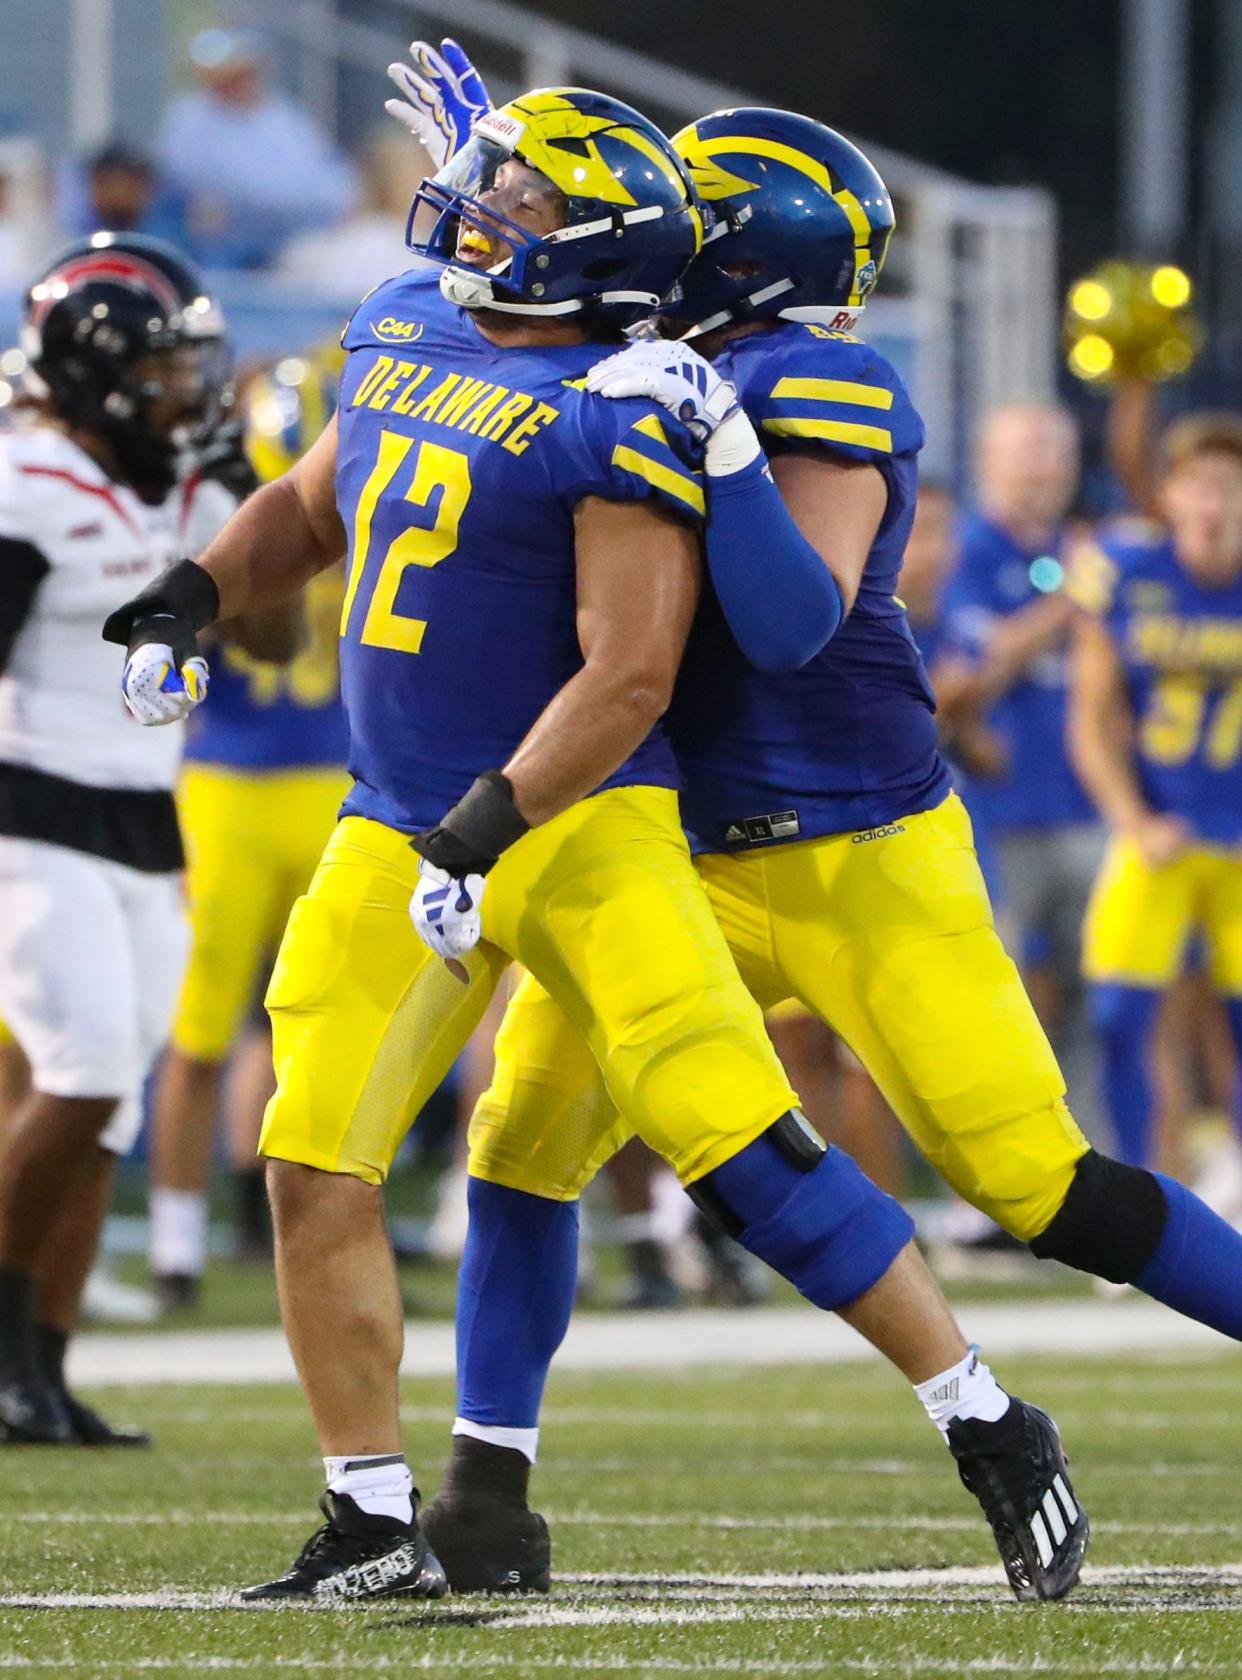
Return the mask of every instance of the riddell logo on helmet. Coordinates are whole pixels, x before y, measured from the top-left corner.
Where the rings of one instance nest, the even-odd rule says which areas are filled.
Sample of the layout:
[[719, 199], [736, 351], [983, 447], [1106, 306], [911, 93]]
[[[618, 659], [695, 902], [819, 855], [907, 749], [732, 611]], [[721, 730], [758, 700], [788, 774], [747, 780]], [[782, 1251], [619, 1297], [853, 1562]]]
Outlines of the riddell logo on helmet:
[[497, 142], [509, 148], [514, 147], [524, 134], [527, 124], [511, 113], [493, 110], [476, 122], [473, 131], [474, 135]]

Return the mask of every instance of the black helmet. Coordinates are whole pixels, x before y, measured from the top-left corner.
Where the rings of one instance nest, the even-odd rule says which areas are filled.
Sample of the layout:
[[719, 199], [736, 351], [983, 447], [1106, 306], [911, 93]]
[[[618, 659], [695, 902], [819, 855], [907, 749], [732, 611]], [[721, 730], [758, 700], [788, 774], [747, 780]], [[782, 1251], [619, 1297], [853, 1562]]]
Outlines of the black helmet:
[[[136, 235], [99, 232], [68, 247], [43, 269], [27, 292], [21, 341], [36, 396], [44, 393], [58, 417], [106, 439], [121, 475], [148, 501], [161, 501], [176, 481], [179, 461], [210, 436], [227, 401], [228, 356], [221, 311], [192, 268], [165, 242]], [[170, 357], [167, 378], [136, 368], [142, 359], [162, 351], [182, 351], [179, 367]], [[172, 397], [162, 417], [152, 412], [161, 399]]]

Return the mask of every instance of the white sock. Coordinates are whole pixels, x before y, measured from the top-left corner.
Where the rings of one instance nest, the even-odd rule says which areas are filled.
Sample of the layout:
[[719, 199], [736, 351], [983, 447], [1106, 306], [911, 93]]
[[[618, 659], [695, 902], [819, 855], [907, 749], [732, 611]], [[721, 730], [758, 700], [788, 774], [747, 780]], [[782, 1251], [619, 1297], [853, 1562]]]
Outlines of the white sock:
[[1003, 1417], [1010, 1404], [1010, 1398], [997, 1383], [988, 1366], [979, 1359], [978, 1349], [972, 1347], [963, 1359], [945, 1371], [915, 1386], [915, 1391], [932, 1421], [944, 1434], [953, 1419], [977, 1419], [994, 1422]]
[[150, 1266], [155, 1275], [179, 1274], [199, 1277], [205, 1268], [207, 1227], [207, 1201], [204, 1193], [152, 1186], [149, 1199], [150, 1237]]
[[521, 1451], [532, 1464], [536, 1463], [540, 1428], [516, 1428], [483, 1425], [458, 1416], [453, 1423], [452, 1435], [465, 1435], [501, 1447]]
[[348, 1495], [365, 1513], [389, 1517], [406, 1524], [413, 1520], [412, 1475], [402, 1453], [395, 1454], [324, 1457], [327, 1487], [333, 1492]]

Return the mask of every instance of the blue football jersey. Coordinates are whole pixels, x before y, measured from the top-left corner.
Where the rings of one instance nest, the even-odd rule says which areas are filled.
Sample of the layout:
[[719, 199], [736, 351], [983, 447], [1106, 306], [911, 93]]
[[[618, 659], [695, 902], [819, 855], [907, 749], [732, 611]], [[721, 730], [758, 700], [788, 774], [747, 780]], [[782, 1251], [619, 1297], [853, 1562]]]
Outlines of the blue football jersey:
[[[697, 447], [686, 430], [646, 400], [613, 401], [583, 390], [585, 372], [615, 345], [500, 349], [483, 337], [469, 314], [442, 298], [436, 275], [417, 270], [385, 283], [361, 304], [343, 338], [348, 354], [340, 392], [337, 497], [349, 540], [348, 579], [342, 617], [341, 672], [350, 730], [353, 788], [343, 809], [409, 832], [435, 823], [483, 771], [503, 765], [555, 694], [583, 665], [576, 629], [574, 509], [584, 498], [649, 499], [697, 524], [703, 520], [704, 494]], [[677, 786], [676, 766], [666, 736], [658, 729], [604, 785]]]
[[[1005, 746], [1009, 761], [1008, 773], [994, 778], [972, 778], [963, 790], [970, 809], [998, 835], [1017, 829], [1039, 829], [1095, 821], [1094, 812], [1070, 764], [1066, 736], [1068, 652], [1064, 647], [1048, 651], [998, 700], [986, 719]], [[981, 659], [997, 623], [1059, 585], [1064, 546], [1063, 534], [1048, 552], [1026, 551], [1003, 529], [976, 512], [964, 518], [959, 531], [959, 561], [944, 597], [945, 644], [969, 659]]]
[[210, 684], [207, 700], [192, 713], [187, 726], [186, 757], [192, 760], [259, 772], [344, 765], [348, 757], [348, 736], [338, 674], [338, 635], [341, 589], [336, 571], [313, 578], [306, 595], [307, 643], [289, 664], [279, 665], [257, 660], [231, 644], [216, 645], [209, 650]]
[[1202, 842], [1235, 847], [1242, 839], [1242, 576], [1216, 588], [1200, 582], [1179, 563], [1171, 543], [1158, 528], [1131, 521], [1076, 554], [1069, 581], [1070, 594], [1079, 606], [1098, 615], [1118, 647], [1135, 722], [1135, 763], [1144, 796], [1154, 810], [1180, 816]]
[[781, 322], [728, 343], [715, 365], [736, 383], [742, 403], [772, 456], [788, 451], [820, 453], [877, 466], [889, 487], [887, 508], [865, 568], [856, 603], [834, 638], [797, 672], [767, 676], [750, 665], [738, 648], [710, 591], [704, 598], [678, 684], [669, 722], [683, 778], [683, 820], [698, 851], [732, 850], [878, 827], [940, 803], [950, 789], [949, 773], [938, 751], [933, 701], [922, 660], [895, 590], [914, 509], [923, 425], [893, 367], [869, 345], [821, 327]]

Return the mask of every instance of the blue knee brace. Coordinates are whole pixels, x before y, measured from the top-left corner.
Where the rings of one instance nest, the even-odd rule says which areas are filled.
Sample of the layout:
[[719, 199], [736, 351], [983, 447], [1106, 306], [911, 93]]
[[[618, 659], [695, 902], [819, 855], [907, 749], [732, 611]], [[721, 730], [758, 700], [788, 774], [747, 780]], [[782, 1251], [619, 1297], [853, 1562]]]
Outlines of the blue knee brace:
[[797, 1112], [790, 1112], [730, 1160], [687, 1188], [702, 1212], [791, 1283], [813, 1304], [830, 1311], [846, 1306], [879, 1281], [914, 1234], [913, 1222], [898, 1202], [877, 1188], [842, 1150], [826, 1147]]

